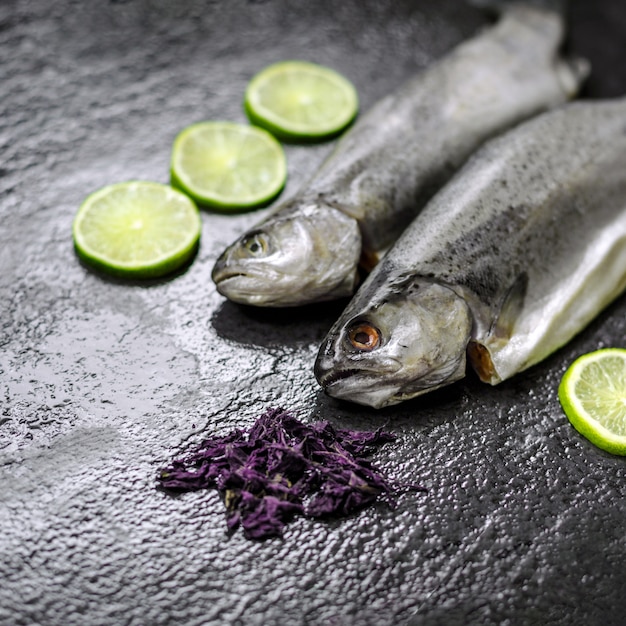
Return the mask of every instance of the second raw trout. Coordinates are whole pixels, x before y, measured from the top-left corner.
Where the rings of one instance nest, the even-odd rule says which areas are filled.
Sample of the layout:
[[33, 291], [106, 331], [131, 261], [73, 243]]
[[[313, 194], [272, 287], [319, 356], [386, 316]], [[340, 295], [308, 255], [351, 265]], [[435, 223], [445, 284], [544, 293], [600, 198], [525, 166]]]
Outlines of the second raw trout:
[[626, 98], [617, 101], [574, 103], [527, 122], [482, 147], [412, 223], [358, 291], [322, 345], [315, 367], [317, 379], [330, 396], [378, 408], [403, 401], [464, 378], [467, 359], [482, 380], [495, 385], [546, 358], [580, 331], [626, 288]]

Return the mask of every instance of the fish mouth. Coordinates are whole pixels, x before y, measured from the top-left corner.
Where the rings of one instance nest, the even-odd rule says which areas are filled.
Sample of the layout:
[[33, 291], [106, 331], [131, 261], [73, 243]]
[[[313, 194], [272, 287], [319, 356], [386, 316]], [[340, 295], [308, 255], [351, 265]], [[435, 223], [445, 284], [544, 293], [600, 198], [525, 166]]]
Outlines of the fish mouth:
[[212, 280], [216, 283], [222, 282], [233, 278], [246, 277], [248, 273], [239, 268], [234, 268], [218, 261], [215, 265], [212, 271]]
[[368, 367], [366, 363], [360, 363], [360, 367], [346, 367], [338, 369], [332, 359], [325, 357], [318, 357], [314, 367], [314, 373], [319, 384], [325, 389], [332, 387], [338, 387], [342, 384], [357, 376], [360, 378], [359, 385], [365, 388], [369, 388], [373, 385], [380, 385], [385, 376], [392, 375], [401, 370], [401, 365], [395, 358], [388, 358], [378, 361], [377, 365], [375, 369]]
[[326, 394], [339, 400], [345, 400], [377, 409], [395, 403], [397, 394], [404, 386], [401, 381], [388, 379], [388, 375], [398, 372], [400, 365], [393, 359], [387, 359], [383, 367], [378, 367], [374, 370], [366, 367], [347, 367], [339, 369], [335, 367], [324, 367], [324, 363], [316, 363], [315, 374], [318, 382]]
[[241, 297], [246, 297], [250, 282], [250, 276], [243, 273], [237, 273], [234, 272], [226, 274], [226, 273], [217, 275], [212, 277], [218, 292], [230, 299]]
[[216, 284], [220, 284], [230, 280], [241, 278], [245, 278], [248, 276], [244, 273], [240, 272], [221, 272], [219, 273], [214, 273], [213, 280]]
[[358, 374], [363, 373], [363, 370], [355, 369], [347, 369], [349, 370], [344, 370], [327, 374], [322, 376], [318, 378], [318, 381], [323, 388], [325, 389], [331, 386], [336, 383], [347, 379]]
[[281, 274], [265, 264], [259, 267], [232, 267], [220, 265], [218, 262], [213, 269], [211, 277], [215, 285], [227, 282], [239, 282], [257, 280], [272, 283], [280, 278]]
[[213, 281], [220, 292], [228, 297], [232, 294], [236, 293], [240, 293], [250, 297], [261, 294], [265, 291], [269, 292], [276, 289], [275, 285], [278, 277], [272, 275], [268, 272], [236, 269], [218, 268], [213, 271], [212, 276]]
[[[341, 397], [346, 394], [351, 395], [353, 391], [357, 389], [362, 393], [367, 394], [373, 391], [378, 391], [378, 388], [381, 384], [381, 377], [379, 373], [373, 373], [363, 369], [354, 368], [337, 371], [324, 375], [318, 376], [318, 381], [326, 393], [333, 396]], [[359, 378], [357, 385], [351, 384], [352, 380], [357, 377]]]
[[[397, 402], [397, 389], [395, 385], [390, 385], [382, 383], [380, 376], [364, 370], [356, 369], [347, 369], [338, 372], [334, 372], [318, 379], [326, 394], [339, 400], [344, 400], [372, 408], [379, 409]], [[356, 376], [360, 377], [356, 384], [350, 384]]]
[[299, 293], [293, 293], [289, 288], [291, 284], [287, 281], [285, 285], [281, 276], [277, 274], [248, 272], [233, 271], [227, 272], [223, 271], [212, 277], [218, 293], [235, 303], [260, 307], [282, 307], [298, 305], [306, 302]]

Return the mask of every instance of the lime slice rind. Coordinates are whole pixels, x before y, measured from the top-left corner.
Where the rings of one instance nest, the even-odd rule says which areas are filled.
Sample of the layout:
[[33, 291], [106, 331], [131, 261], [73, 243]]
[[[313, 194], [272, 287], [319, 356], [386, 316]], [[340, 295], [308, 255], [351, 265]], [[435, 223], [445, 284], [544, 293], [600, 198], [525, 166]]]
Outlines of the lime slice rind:
[[344, 77], [330, 68], [303, 61], [283, 61], [269, 66], [254, 76], [246, 89], [244, 100], [244, 109], [252, 123], [264, 128], [283, 141], [313, 142], [332, 138], [344, 131], [354, 120], [358, 112], [358, 95], [353, 85]]
[[558, 393], [560, 402], [567, 417], [575, 429], [595, 445], [607, 452], [618, 455], [626, 456], [626, 350], [619, 348], [606, 348], [583, 355], [574, 361], [565, 373], [560, 383]]
[[188, 195], [201, 205], [219, 211], [244, 211], [268, 205], [283, 190], [287, 176], [286, 158], [282, 147], [272, 135], [263, 129], [231, 122], [208, 121], [194, 124], [183, 129], [174, 141], [170, 166], [171, 184]]
[[72, 231], [75, 250], [80, 259], [90, 267], [107, 274], [125, 278], [159, 278], [180, 269], [191, 261], [198, 248], [201, 231], [201, 222], [198, 209], [190, 198], [167, 185], [144, 181], [128, 181], [107, 186], [90, 194], [79, 207], [73, 222]]

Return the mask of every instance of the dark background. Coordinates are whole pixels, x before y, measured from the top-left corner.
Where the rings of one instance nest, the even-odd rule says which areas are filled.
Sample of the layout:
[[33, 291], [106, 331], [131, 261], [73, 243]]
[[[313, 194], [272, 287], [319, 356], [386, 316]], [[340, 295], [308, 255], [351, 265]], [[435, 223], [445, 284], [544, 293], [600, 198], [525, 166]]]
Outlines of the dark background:
[[[77, 262], [71, 243], [71, 221], [84, 196], [103, 185], [129, 179], [168, 180], [169, 149], [175, 136], [186, 124], [205, 119], [245, 120], [240, 101], [249, 78], [269, 62], [297, 57], [332, 66], [355, 82], [363, 109], [486, 23], [484, 14], [460, 1], [392, 0], [294, 1], [142, 0], [85, 2], [76, 0], [1, 0], [0, 21], [0, 622], [3, 626], [178, 625], [234, 624], [249, 625], [621, 624], [626, 610], [625, 461], [596, 449], [573, 430], [558, 405], [557, 385], [568, 364], [581, 352], [624, 344], [626, 300], [619, 300], [576, 339], [544, 363], [493, 389], [471, 378], [431, 396], [380, 412], [334, 402], [320, 393], [311, 370], [317, 346], [340, 311], [341, 303], [277, 312], [255, 311], [227, 303], [215, 291], [209, 275], [219, 251], [265, 212], [235, 216], [204, 214], [200, 253], [187, 271], [162, 282], [131, 284], [99, 276]], [[249, 425], [268, 407], [281, 405], [308, 422], [322, 417], [350, 428], [373, 429], [382, 425], [398, 434], [398, 441], [380, 450], [375, 461], [395, 480], [423, 483], [429, 492], [403, 494], [395, 511], [381, 505], [344, 520], [325, 523], [297, 519], [282, 538], [258, 544], [225, 532], [223, 506], [216, 492], [197, 492], [174, 499], [154, 489], [157, 470], [203, 436]], [[569, 50], [588, 57], [594, 66], [583, 98], [611, 97], [626, 93], [626, 9], [621, 1], [571, 2]], [[287, 146], [289, 182], [283, 198], [294, 192], [333, 146]]]

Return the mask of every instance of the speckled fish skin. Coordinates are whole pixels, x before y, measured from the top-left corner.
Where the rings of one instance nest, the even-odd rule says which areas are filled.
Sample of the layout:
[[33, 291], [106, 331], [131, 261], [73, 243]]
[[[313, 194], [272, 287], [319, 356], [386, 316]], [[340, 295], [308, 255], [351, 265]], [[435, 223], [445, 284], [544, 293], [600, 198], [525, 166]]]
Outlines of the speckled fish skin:
[[259, 306], [293, 306], [352, 295], [356, 287], [359, 258], [369, 270], [422, 207], [485, 140], [531, 116], [561, 104], [575, 95], [587, 69], [584, 63], [564, 61], [557, 53], [565, 32], [561, 13], [521, 4], [508, 6], [496, 25], [464, 43], [429, 68], [380, 101], [341, 138], [333, 152], [302, 190], [227, 248], [215, 264], [212, 276], [219, 292], [233, 301]]
[[[614, 101], [573, 103], [555, 111], [546, 113], [487, 143], [417, 217], [360, 288], [321, 346], [315, 367], [316, 377], [329, 395], [378, 408], [405, 400], [463, 378], [467, 359], [483, 381], [494, 385], [532, 366], [565, 344], [626, 288], [626, 98]], [[377, 346], [369, 350], [357, 349], [350, 340], [350, 330], [374, 327], [380, 336]]]

